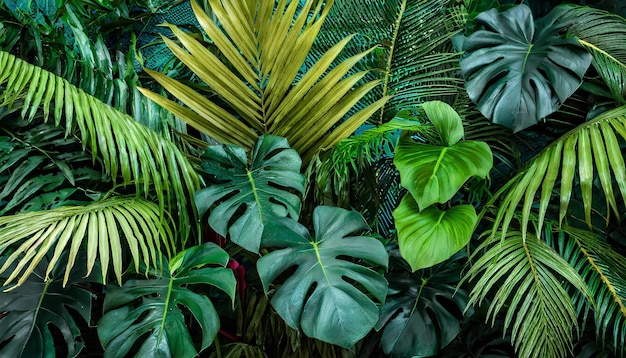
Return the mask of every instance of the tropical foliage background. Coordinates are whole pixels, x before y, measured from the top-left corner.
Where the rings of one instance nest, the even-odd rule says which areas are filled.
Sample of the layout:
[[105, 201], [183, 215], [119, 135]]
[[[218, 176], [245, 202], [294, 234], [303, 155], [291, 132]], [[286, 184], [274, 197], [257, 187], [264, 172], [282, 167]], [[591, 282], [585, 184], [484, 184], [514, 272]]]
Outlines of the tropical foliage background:
[[0, 184], [0, 356], [331, 357], [619, 357], [626, 347], [626, 164], [626, 7], [618, 1], [399, 0], [155, 1], [133, 0], [0, 1]]

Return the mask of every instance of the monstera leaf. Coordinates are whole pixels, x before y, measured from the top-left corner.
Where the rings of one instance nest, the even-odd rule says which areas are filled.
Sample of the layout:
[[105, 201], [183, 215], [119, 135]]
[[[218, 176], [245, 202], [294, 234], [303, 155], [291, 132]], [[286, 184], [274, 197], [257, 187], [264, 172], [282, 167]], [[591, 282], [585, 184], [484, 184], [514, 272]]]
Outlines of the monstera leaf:
[[474, 207], [470, 205], [461, 205], [453, 206], [445, 211], [432, 207], [426, 209], [420, 212], [414, 200], [410, 195], [406, 195], [393, 213], [398, 234], [398, 240], [401, 254], [407, 261], [414, 271], [418, 269], [429, 267], [445, 261], [467, 244], [471, 238], [476, 223], [478, 219]]
[[311, 238], [306, 228], [291, 219], [280, 219], [268, 226], [263, 241], [264, 245], [284, 248], [265, 255], [256, 264], [266, 295], [272, 282], [292, 267], [297, 267], [294, 273], [290, 275], [278, 289], [271, 300], [271, 304], [288, 325], [296, 329], [301, 328], [306, 335], [323, 341], [349, 348], [368, 333], [378, 320], [378, 306], [367, 293], [379, 302], [384, 302], [387, 291], [387, 282], [381, 274], [370, 268], [354, 262], [346, 258], [359, 259], [376, 265], [387, 267], [388, 255], [383, 245], [377, 239], [361, 236], [348, 236], [353, 232], [367, 230], [367, 225], [359, 213], [339, 208], [321, 206], [314, 210], [313, 221], [316, 237]]
[[[55, 356], [59, 344], [55, 339], [50, 329], [51, 324], [56, 327], [67, 349], [67, 356], [74, 357], [82, 350], [84, 344], [79, 340], [80, 332], [73, 314], [68, 310], [68, 306], [83, 319], [89, 323], [91, 307], [91, 292], [75, 284], [80, 283], [86, 283], [85, 270], [73, 270], [65, 287], [63, 283], [63, 270], [64, 266], [60, 261], [68, 261], [65, 253], [50, 274], [49, 278], [45, 280], [48, 261], [42, 260], [32, 275], [21, 285], [15, 287], [11, 290], [0, 292], [0, 312], [4, 312], [0, 320], [0, 357], [21, 357], [30, 358]], [[5, 262], [6, 257], [0, 261]]]
[[470, 97], [484, 116], [515, 131], [519, 131], [536, 123], [541, 119], [556, 111], [561, 105], [581, 84], [583, 76], [591, 62], [591, 57], [575, 38], [568, 38], [563, 35], [569, 24], [565, 21], [559, 21], [564, 8], [557, 8], [534, 25], [531, 10], [525, 5], [519, 5], [500, 13], [495, 8], [482, 13], [475, 18], [476, 22], [483, 25], [484, 29], [475, 32], [468, 37], [459, 39], [458, 49], [466, 52], [460, 62], [462, 74], [466, 80], [466, 88]]
[[[249, 251], [258, 252], [264, 226], [270, 219], [289, 216], [294, 219], [298, 218], [301, 206], [301, 199], [293, 192], [302, 194], [304, 190], [304, 176], [300, 174], [301, 160], [297, 152], [290, 148], [285, 138], [271, 135], [260, 136], [253, 150], [251, 161], [249, 164], [244, 148], [232, 145], [210, 146], [204, 154], [202, 166], [205, 172], [220, 181], [196, 193], [195, 200], [201, 216], [210, 209], [209, 224], [219, 235], [226, 236], [229, 232], [231, 240]], [[237, 211], [242, 207], [246, 208], [243, 213]]]
[[474, 310], [470, 309], [463, 313], [469, 299], [467, 294], [464, 290], [456, 288], [463, 266], [461, 262], [462, 256], [456, 256], [446, 263], [435, 266], [429, 269], [411, 273], [404, 271], [390, 273], [386, 276], [389, 282], [390, 295], [381, 310], [380, 319], [376, 325], [377, 330], [383, 330], [381, 344], [385, 353], [394, 357], [409, 357], [418, 356], [423, 357], [435, 355], [455, 338], [460, 331], [460, 321], [472, 315]]
[[[105, 351], [105, 357], [124, 357], [133, 346], [139, 345], [138, 357], [195, 357], [198, 353], [187, 326], [181, 305], [194, 317], [198, 324], [196, 331], [202, 336], [199, 351], [207, 348], [214, 340], [219, 328], [219, 318], [213, 305], [206, 295], [196, 293], [190, 289], [188, 285], [201, 284], [212, 285], [227, 293], [233, 299], [235, 292], [236, 282], [232, 271], [224, 267], [229, 259], [229, 255], [215, 244], [209, 243], [193, 247], [177, 254], [162, 271], [152, 271], [154, 279], [130, 280], [121, 287], [108, 287], [104, 304], [104, 315], [98, 324], [98, 334]], [[216, 265], [219, 267], [205, 267], [208, 265]]]

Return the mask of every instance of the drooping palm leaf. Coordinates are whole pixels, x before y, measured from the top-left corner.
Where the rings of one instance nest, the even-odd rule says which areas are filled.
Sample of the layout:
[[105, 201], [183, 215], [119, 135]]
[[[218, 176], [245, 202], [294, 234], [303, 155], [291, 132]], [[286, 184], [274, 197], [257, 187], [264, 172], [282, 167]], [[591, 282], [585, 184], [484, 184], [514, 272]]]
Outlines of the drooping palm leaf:
[[626, 19], [610, 12], [588, 7], [580, 7], [571, 5], [563, 8], [567, 9], [564, 16], [572, 19], [573, 23], [568, 32], [577, 37], [579, 42], [588, 49], [592, 56], [592, 64], [605, 81], [616, 102], [620, 104], [626, 104], [626, 49], [620, 45], [626, 41]]
[[499, 210], [494, 223], [494, 228], [501, 227], [503, 238], [506, 233], [521, 203], [522, 207], [520, 223], [522, 234], [526, 235], [527, 228], [533, 207], [537, 201], [536, 195], [539, 195], [537, 235], [540, 235], [541, 231], [556, 183], [559, 182], [559, 221], [563, 221], [566, 216], [574, 186], [574, 178], [577, 177], [584, 204], [585, 220], [591, 226], [593, 180], [596, 175], [605, 197], [607, 208], [619, 217], [617, 196], [614, 190], [613, 180], [617, 183], [622, 199], [626, 201], [626, 169], [618, 138], [626, 139], [626, 105], [614, 110], [606, 112], [572, 130], [550, 145], [528, 163], [525, 169], [521, 171], [507, 183], [494, 195], [493, 204], [498, 199]]
[[122, 185], [134, 185], [138, 193], [154, 193], [158, 198], [160, 211], [164, 212], [166, 204], [177, 212], [180, 219], [179, 226], [183, 239], [187, 236], [189, 229], [188, 205], [191, 205], [189, 198], [199, 186], [199, 179], [192, 166], [174, 144], [125, 115], [73, 86], [67, 81], [35, 66], [29, 64], [5, 52], [0, 52], [0, 106], [20, 105], [24, 118], [33, 119], [38, 111], [43, 108], [44, 122], [51, 114], [56, 126], [65, 126], [67, 136], [77, 131], [84, 149], [89, 149], [95, 161], [96, 156], [101, 157], [106, 171], [114, 182], [118, 181]]
[[358, 101], [379, 82], [373, 81], [357, 85], [367, 71], [344, 77], [369, 51], [356, 55], [329, 71], [332, 62], [351, 39], [347, 37], [341, 40], [304, 73], [300, 73], [308, 53], [333, 2], [324, 3], [309, 0], [302, 3], [295, 1], [222, 1], [210, 0], [209, 4], [217, 21], [213, 20], [192, 0], [194, 12], [203, 29], [229, 63], [225, 63], [190, 35], [175, 26], [170, 26], [182, 47], [168, 39], [163, 39], [170, 49], [236, 113], [230, 112], [181, 83], [154, 71], [146, 70], [188, 108], [143, 89], [144, 94], [171, 111], [194, 127], [221, 142], [239, 145], [249, 149], [260, 134], [272, 134], [285, 137], [307, 162], [318, 150], [328, 148], [351, 134], [386, 101], [385, 97], [347, 119], [335, 127]]
[[[170, 255], [173, 237], [169, 224], [164, 222], [157, 206], [151, 202], [137, 198], [110, 198], [84, 206], [66, 206], [44, 211], [22, 213], [0, 217], [0, 252], [9, 256], [6, 262], [0, 269], [0, 273], [11, 270], [4, 284], [9, 284], [19, 277], [17, 285], [24, 283], [45, 257], [53, 250], [52, 256], [47, 267], [46, 276], [52, 271], [64, 252], [69, 250], [69, 258], [66, 266], [64, 284], [69, 278], [83, 242], [87, 252], [87, 273], [91, 272], [97, 259], [101, 266], [102, 279], [106, 282], [108, 269], [111, 264], [118, 283], [122, 281], [121, 275], [126, 268], [123, 261], [123, 252], [130, 252], [136, 271], [141, 263], [148, 267], [158, 263], [157, 258], [163, 246]], [[16, 267], [10, 266], [17, 261]]]
[[624, 356], [626, 346], [626, 259], [606, 243], [602, 241], [591, 232], [570, 227], [564, 226], [563, 231], [559, 232], [557, 244], [563, 257], [575, 268], [586, 281], [592, 298], [595, 305], [593, 305], [582, 295], [577, 296], [577, 303], [579, 313], [586, 319], [591, 316], [595, 324], [596, 336], [603, 346], [612, 346], [617, 356]]
[[536, 237], [518, 232], [509, 231], [502, 241], [498, 235], [488, 236], [473, 256], [480, 255], [463, 279], [473, 281], [469, 305], [480, 304], [490, 297], [488, 317], [494, 321], [497, 315], [504, 315], [504, 330], [510, 330], [514, 347], [521, 357], [566, 357], [572, 347], [573, 333], [578, 329], [576, 311], [571, 298], [562, 282], [567, 282], [589, 298], [587, 285], [576, 270], [550, 247]]

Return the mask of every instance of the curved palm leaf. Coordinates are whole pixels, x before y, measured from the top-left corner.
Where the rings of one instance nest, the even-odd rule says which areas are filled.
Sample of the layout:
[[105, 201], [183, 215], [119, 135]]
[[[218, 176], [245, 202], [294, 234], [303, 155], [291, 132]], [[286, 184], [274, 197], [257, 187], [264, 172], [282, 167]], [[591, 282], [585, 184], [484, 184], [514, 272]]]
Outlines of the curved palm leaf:
[[[156, 258], [162, 244], [170, 255], [173, 244], [173, 236], [168, 224], [164, 222], [158, 207], [151, 202], [136, 198], [111, 198], [84, 206], [65, 206], [45, 211], [21, 213], [14, 215], [0, 217], [0, 252], [8, 255], [7, 261], [0, 269], [0, 273], [12, 269], [4, 284], [12, 283], [18, 276], [17, 285], [23, 284], [51, 250], [53, 251], [45, 276], [48, 276], [63, 253], [69, 249], [69, 257], [66, 267], [64, 285], [67, 281], [83, 242], [85, 242], [87, 254], [87, 274], [91, 272], [97, 259], [101, 264], [102, 279], [106, 281], [108, 269], [111, 263], [117, 280], [121, 284], [124, 267], [123, 252], [130, 252], [136, 269], [142, 263], [149, 267], [158, 263]], [[14, 262], [18, 262], [15, 267], [10, 267]]]
[[147, 90], [142, 92], [198, 129], [221, 142], [238, 145], [250, 149], [260, 134], [272, 134], [285, 137], [307, 162], [318, 150], [328, 148], [351, 134], [386, 101], [386, 96], [347, 119], [337, 127], [333, 128], [355, 104], [379, 82], [375, 81], [358, 84], [368, 71], [344, 77], [371, 50], [358, 54], [330, 70], [330, 65], [351, 38], [344, 38], [328, 51], [304, 75], [300, 72], [318, 32], [332, 4], [308, 0], [302, 3], [295, 1], [259, 1], [251, 2], [231, 0], [225, 1], [210, 0], [209, 5], [218, 22], [213, 20], [192, 0], [192, 6], [199, 23], [221, 53], [229, 62], [229, 67], [189, 34], [174, 26], [169, 26], [183, 47], [168, 39], [163, 39], [173, 53], [233, 109], [236, 115], [222, 108], [212, 100], [204, 97], [189, 87], [162, 74], [147, 70], [162, 86], [190, 108], [184, 107]]
[[60, 77], [25, 62], [5, 52], [0, 52], [0, 106], [11, 107], [19, 103], [24, 117], [32, 120], [37, 112], [42, 108], [45, 122], [52, 113], [56, 126], [63, 125], [68, 136], [77, 129], [84, 149], [89, 149], [95, 161], [96, 156], [101, 157], [106, 171], [114, 181], [121, 181], [121, 185], [134, 185], [138, 193], [155, 193], [158, 198], [160, 210], [163, 216], [166, 204], [179, 214], [180, 222], [179, 228], [185, 239], [190, 229], [187, 205], [192, 205], [189, 199], [200, 185], [199, 178], [191, 165], [175, 145], [122, 113], [92, 97]]
[[579, 313], [586, 319], [591, 313], [596, 329], [596, 335], [603, 345], [612, 344], [616, 356], [623, 356], [626, 351], [626, 278], [626, 258], [619, 254], [605, 242], [602, 241], [591, 232], [570, 227], [564, 226], [558, 237], [558, 245], [562, 255], [577, 270], [587, 283], [592, 298], [595, 303], [595, 308], [582, 294], [577, 297]]
[[574, 330], [578, 328], [576, 311], [571, 298], [563, 284], [564, 280], [589, 298], [587, 285], [577, 272], [550, 247], [536, 237], [510, 231], [504, 240], [492, 236], [487, 238], [474, 255], [480, 255], [462, 280], [476, 281], [470, 293], [469, 305], [480, 304], [493, 292], [493, 299], [489, 305], [488, 316], [494, 321], [501, 312], [504, 316], [504, 330], [511, 330], [512, 342], [519, 355], [525, 357], [565, 357], [571, 351]]
[[533, 206], [539, 193], [538, 223], [536, 232], [539, 237], [546, 216], [546, 212], [552, 197], [556, 181], [560, 182], [560, 199], [559, 221], [562, 222], [567, 213], [577, 170], [580, 189], [582, 194], [586, 222], [591, 226], [592, 193], [594, 176], [597, 175], [609, 209], [619, 218], [616, 194], [613, 189], [613, 180], [617, 183], [622, 199], [626, 201], [626, 169], [618, 138], [626, 139], [626, 105], [607, 112], [575, 128], [547, 147], [527, 164], [526, 168], [522, 170], [497, 192], [490, 203], [494, 203], [498, 199], [499, 210], [494, 222], [494, 228], [501, 227], [501, 232], [504, 237], [518, 209], [518, 205], [522, 204], [521, 219], [520, 219], [522, 235], [526, 235], [527, 227]]
[[588, 49], [592, 56], [592, 64], [607, 84], [617, 103], [626, 104], [626, 49], [620, 45], [626, 41], [626, 20], [618, 15], [605, 11], [588, 7], [566, 6], [567, 11], [564, 16], [573, 18], [573, 25], [569, 28], [568, 32], [577, 37], [579, 42]]

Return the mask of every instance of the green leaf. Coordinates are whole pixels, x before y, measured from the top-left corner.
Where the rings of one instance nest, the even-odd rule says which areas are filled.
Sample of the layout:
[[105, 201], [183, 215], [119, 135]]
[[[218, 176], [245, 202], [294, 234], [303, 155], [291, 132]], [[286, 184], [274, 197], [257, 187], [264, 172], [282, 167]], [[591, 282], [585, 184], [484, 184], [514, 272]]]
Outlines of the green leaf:
[[381, 310], [381, 317], [376, 326], [377, 331], [382, 329], [381, 345], [385, 353], [395, 357], [432, 356], [437, 354], [439, 350], [448, 345], [460, 332], [460, 321], [474, 313], [471, 308], [461, 315], [469, 300], [467, 293], [463, 290], [456, 287], [464, 266], [460, 261], [458, 256], [451, 260], [426, 270], [422, 270], [412, 273], [405, 271], [386, 274], [390, 291], [395, 293], [387, 299]]
[[[270, 135], [260, 137], [255, 146], [249, 164], [244, 149], [233, 145], [210, 146], [204, 153], [202, 165], [204, 172], [210, 175], [218, 183], [212, 184], [196, 193], [195, 201], [201, 216], [210, 210], [209, 223], [214, 230], [224, 237], [229, 233], [231, 240], [249, 251], [258, 252], [264, 226], [273, 219], [288, 216], [297, 220], [301, 207], [301, 198], [296, 194], [304, 194], [304, 177], [300, 172], [301, 160], [297, 152], [289, 147], [286, 139]], [[242, 214], [240, 208], [245, 209]]]
[[460, 62], [463, 77], [466, 79], [466, 88], [470, 97], [484, 116], [515, 131], [520, 131], [536, 123], [541, 119], [556, 111], [567, 98], [580, 86], [584, 75], [591, 62], [591, 56], [580, 45], [576, 39], [564, 37], [561, 33], [570, 23], [559, 21], [562, 10], [556, 9], [535, 24], [530, 9], [525, 5], [519, 5], [500, 13], [495, 8], [477, 15], [475, 21], [483, 25], [484, 29], [475, 32], [462, 40], [461, 50], [466, 52]]
[[[124, 357], [134, 345], [140, 344], [137, 356], [164, 357], [193, 357], [198, 354], [188, 328], [182, 307], [189, 311], [197, 323], [202, 341], [200, 351], [208, 347], [213, 341], [219, 329], [219, 318], [216, 310], [207, 296], [195, 292], [190, 285], [201, 284], [213, 285], [226, 293], [233, 299], [235, 292], [236, 282], [232, 270], [225, 268], [229, 258], [228, 254], [215, 244], [207, 243], [181, 252], [173, 258], [167, 267], [161, 271], [151, 270], [153, 278], [141, 280], [129, 280], [121, 287], [109, 286], [104, 300], [104, 315], [98, 323], [98, 334], [105, 351], [105, 357]], [[217, 267], [205, 267], [208, 265], [217, 265]]]
[[[306, 228], [294, 221], [285, 218], [279, 219], [266, 228], [263, 242], [265, 246], [283, 247], [264, 256], [256, 264], [266, 295], [272, 283], [287, 270], [295, 266], [298, 268], [282, 284], [271, 299], [271, 304], [288, 325], [296, 329], [301, 328], [307, 336], [347, 348], [351, 347], [368, 333], [378, 320], [378, 307], [367, 292], [379, 302], [384, 302], [387, 291], [387, 282], [381, 274], [368, 267], [364, 266], [365, 262], [386, 267], [388, 262], [388, 255], [383, 245], [377, 239], [361, 236], [348, 236], [354, 232], [368, 229], [360, 213], [339, 208], [320, 206], [313, 211], [313, 223], [316, 234], [316, 238], [311, 238]], [[361, 259], [360, 264], [351, 261], [346, 258]]]
[[[74, 357], [82, 350], [83, 344], [79, 338], [81, 334], [75, 320], [76, 314], [89, 324], [91, 309], [91, 293], [77, 284], [86, 283], [84, 265], [82, 270], [75, 270], [67, 281], [68, 285], [64, 284], [61, 261], [56, 266], [47, 282], [44, 279], [49, 261], [44, 258], [35, 269], [35, 274], [20, 286], [15, 286], [7, 291], [0, 292], [0, 311], [5, 313], [0, 320], [0, 356], [7, 357], [20, 357], [31, 358], [55, 356], [57, 349], [63, 351], [53, 336], [50, 326], [54, 325], [61, 334], [68, 357]], [[67, 254], [64, 253], [62, 261], [67, 261]], [[5, 255], [0, 262], [5, 263], [7, 259]], [[6, 279], [6, 275], [0, 277]]]
[[423, 104], [422, 106], [429, 120], [433, 123], [443, 142], [443, 146], [451, 146], [457, 143], [463, 138], [464, 132], [462, 121], [457, 112], [449, 105], [440, 101], [431, 101]]
[[478, 219], [474, 207], [470, 205], [458, 205], [443, 211], [433, 207], [420, 211], [413, 197], [407, 193], [393, 213], [398, 234], [398, 242], [402, 256], [410, 264], [413, 271], [440, 263], [448, 259], [468, 243], [472, 235]]
[[448, 147], [417, 143], [405, 137], [400, 139], [396, 152], [394, 163], [400, 172], [401, 178], [401, 185], [409, 190], [421, 210], [435, 203], [444, 203], [451, 199], [468, 179], [474, 176], [484, 178], [489, 172], [493, 164], [493, 158], [490, 148], [486, 143], [475, 141], [463, 141]]

